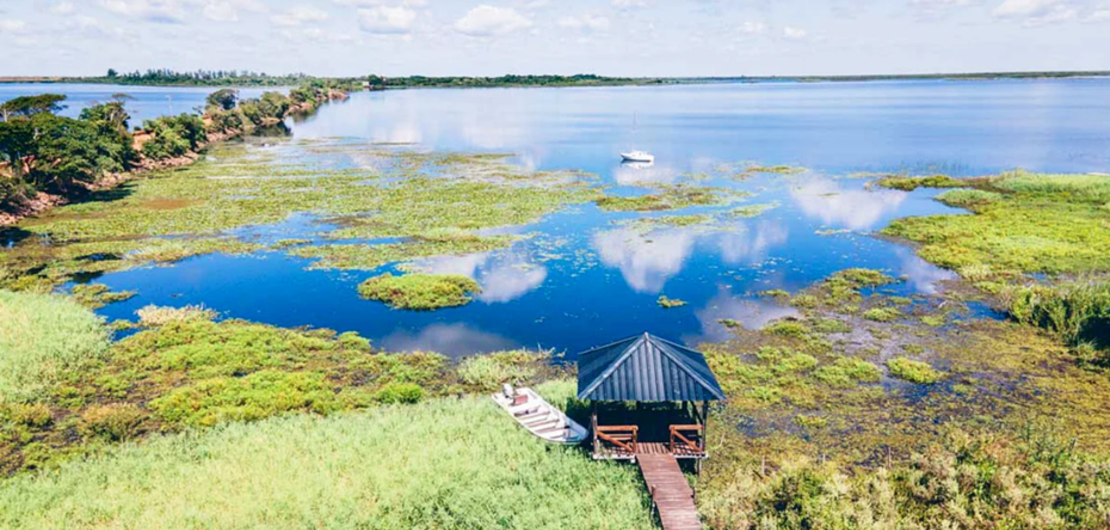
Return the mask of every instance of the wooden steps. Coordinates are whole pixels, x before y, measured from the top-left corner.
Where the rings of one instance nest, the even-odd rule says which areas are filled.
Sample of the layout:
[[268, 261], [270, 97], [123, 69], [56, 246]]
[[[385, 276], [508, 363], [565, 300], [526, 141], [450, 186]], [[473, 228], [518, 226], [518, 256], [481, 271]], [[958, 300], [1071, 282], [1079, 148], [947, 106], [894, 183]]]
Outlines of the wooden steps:
[[637, 455], [637, 461], [656, 507], [664, 530], [701, 530], [702, 526], [694, 503], [693, 492], [672, 454], [646, 454], [642, 453]]

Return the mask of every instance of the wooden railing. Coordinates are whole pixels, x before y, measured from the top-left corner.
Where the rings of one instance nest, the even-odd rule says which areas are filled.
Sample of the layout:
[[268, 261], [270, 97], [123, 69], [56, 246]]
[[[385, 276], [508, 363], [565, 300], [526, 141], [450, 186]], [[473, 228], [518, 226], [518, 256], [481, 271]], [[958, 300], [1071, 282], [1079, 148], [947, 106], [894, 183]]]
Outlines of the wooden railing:
[[597, 440], [610, 444], [610, 448], [618, 452], [632, 454], [636, 454], [637, 450], [638, 431], [639, 426], [598, 426], [594, 429]]
[[705, 451], [702, 425], [672, 425], [670, 428], [670, 449], [672, 453], [704, 453]]

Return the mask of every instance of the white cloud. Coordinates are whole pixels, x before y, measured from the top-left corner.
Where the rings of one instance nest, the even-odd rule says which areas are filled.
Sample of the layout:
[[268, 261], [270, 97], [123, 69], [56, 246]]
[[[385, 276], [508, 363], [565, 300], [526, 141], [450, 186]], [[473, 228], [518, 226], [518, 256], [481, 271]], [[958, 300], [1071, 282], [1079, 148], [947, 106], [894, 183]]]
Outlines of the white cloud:
[[75, 7], [73, 3], [66, 1], [62, 1], [54, 5], [50, 8], [50, 12], [57, 15], [67, 15], [71, 14], [75, 11]]
[[612, 6], [620, 9], [641, 8], [649, 6], [645, 0], [612, 0]]
[[404, 6], [392, 7], [382, 6], [359, 10], [359, 20], [361, 29], [366, 32], [376, 34], [406, 34], [410, 32], [418, 14], [415, 11]]
[[465, 35], [476, 37], [483, 37], [503, 35], [530, 28], [533, 24], [529, 19], [513, 9], [481, 5], [472, 9], [464, 16], [455, 22], [454, 27], [456, 31]]
[[768, 27], [765, 23], [761, 22], [745, 21], [740, 27], [740, 32], [748, 34], [764, 34], [768, 32]]
[[22, 33], [27, 27], [26, 21], [15, 19], [0, 19], [0, 33]]
[[1110, 20], [1110, 1], [1105, 1], [1095, 6], [1093, 11], [1083, 20], [1087, 22], [1101, 22]]
[[1076, 18], [1078, 14], [1077, 10], [1063, 0], [1006, 0], [995, 8], [993, 15], [998, 18], [1009, 19], [1024, 19], [1024, 25], [1028, 27], [1061, 22]]
[[804, 29], [787, 26], [783, 28], [783, 37], [787, 39], [794, 40], [798, 40], [805, 39], [809, 33]]
[[121, 15], [134, 18], [138, 18], [152, 22], [161, 23], [180, 23], [184, 17], [185, 12], [181, 2], [174, 0], [100, 0], [100, 6], [109, 11]]
[[283, 13], [274, 14], [270, 18], [273, 23], [277, 25], [286, 27], [299, 26], [305, 23], [321, 22], [330, 18], [327, 12], [311, 6], [303, 5], [293, 7]]
[[610, 20], [604, 16], [587, 14], [580, 17], [565, 16], [561, 18], [555, 23], [560, 27], [567, 29], [602, 31], [608, 30], [611, 25]]

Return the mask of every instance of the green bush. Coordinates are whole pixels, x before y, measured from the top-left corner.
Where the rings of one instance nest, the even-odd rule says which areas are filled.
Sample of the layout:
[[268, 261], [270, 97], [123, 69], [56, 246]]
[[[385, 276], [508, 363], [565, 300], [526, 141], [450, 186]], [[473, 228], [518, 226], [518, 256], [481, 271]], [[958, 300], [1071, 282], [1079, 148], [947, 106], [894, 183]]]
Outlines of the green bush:
[[1002, 296], [1011, 317], [1020, 322], [1044, 328], [1057, 335], [1074, 347], [1087, 343], [1097, 349], [1110, 348], [1110, 282], [1090, 280], [1058, 284], [1050, 286], [1014, 287], [1004, 290]]
[[850, 388], [862, 382], [867, 383], [878, 382], [881, 378], [881, 370], [873, 364], [856, 358], [846, 357], [839, 357], [832, 364], [820, 366], [814, 373], [814, 377], [821, 381], [833, 386], [845, 388]]
[[208, 426], [227, 421], [253, 421], [284, 412], [297, 410], [324, 413], [339, 409], [339, 401], [331, 385], [326, 382], [323, 374], [298, 372], [292, 373], [264, 370], [240, 378], [226, 377], [207, 379], [192, 385], [175, 389], [151, 402], [150, 407], [164, 421], [189, 425]]
[[932, 384], [944, 379], [944, 374], [936, 370], [930, 365], [924, 362], [911, 360], [906, 358], [899, 357], [887, 361], [887, 365], [892, 376], [904, 380], [919, 384]]
[[87, 436], [100, 438], [110, 441], [123, 441], [131, 439], [138, 435], [140, 426], [148, 414], [135, 405], [130, 403], [123, 403], [92, 407], [82, 413], [82, 429]]
[[167, 116], [145, 122], [143, 128], [153, 136], [142, 146], [142, 154], [148, 158], [156, 160], [182, 156], [188, 153], [197, 151], [207, 140], [206, 128], [201, 118], [197, 116], [188, 114], [182, 114], [178, 116]]
[[419, 385], [412, 383], [406, 383], [392, 382], [381, 388], [375, 395], [376, 401], [385, 404], [414, 404], [420, 402], [424, 397], [424, 389]]
[[0, 402], [34, 400], [42, 397], [47, 390], [55, 384], [59, 375], [68, 370], [80, 370], [102, 359], [108, 353], [109, 331], [102, 319], [70, 299], [64, 296], [12, 292], [0, 290]]
[[893, 307], [883, 307], [881, 308], [874, 308], [866, 310], [863, 314], [863, 318], [878, 322], [892, 322], [902, 317], [901, 311]]

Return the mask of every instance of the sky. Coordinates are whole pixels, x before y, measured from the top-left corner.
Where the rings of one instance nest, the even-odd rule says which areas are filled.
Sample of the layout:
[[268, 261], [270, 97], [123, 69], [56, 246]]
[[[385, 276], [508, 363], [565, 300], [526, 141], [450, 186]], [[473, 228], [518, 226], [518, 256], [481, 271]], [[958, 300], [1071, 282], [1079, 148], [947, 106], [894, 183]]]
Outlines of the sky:
[[591, 73], [616, 76], [675, 76], [808, 75], [1061, 70], [1110, 70], [1110, 0], [312, 0], [0, 0], [0, 76], [103, 75], [110, 67], [122, 72], [162, 67], [176, 70], [231, 69], [330, 76], [474, 75]]

